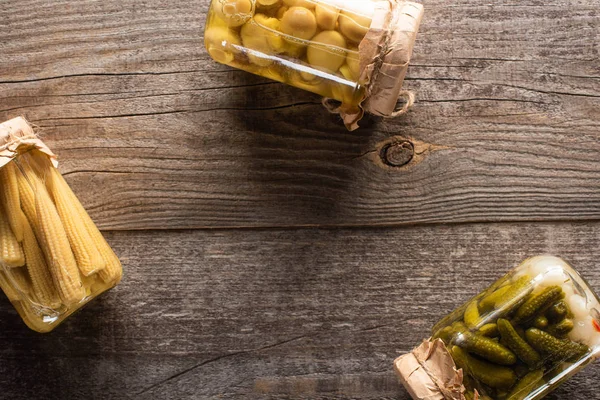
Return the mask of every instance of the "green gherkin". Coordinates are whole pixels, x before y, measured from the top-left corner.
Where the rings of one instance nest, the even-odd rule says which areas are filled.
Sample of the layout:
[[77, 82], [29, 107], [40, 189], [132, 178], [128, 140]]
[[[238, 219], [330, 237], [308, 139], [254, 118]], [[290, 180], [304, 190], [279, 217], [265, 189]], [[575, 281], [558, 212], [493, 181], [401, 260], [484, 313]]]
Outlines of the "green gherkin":
[[553, 361], [560, 361], [565, 360], [569, 362], [576, 362], [587, 354], [590, 350], [588, 347], [582, 344], [571, 341], [567, 339], [563, 340], [555, 337], [548, 333], [535, 328], [531, 328], [526, 331], [526, 340], [534, 349], [546, 356]]
[[518, 378], [520, 379], [522, 378], [530, 372], [530, 368], [525, 364], [520, 363], [513, 368]]
[[492, 364], [475, 358], [471, 356], [464, 350], [457, 346], [453, 346], [451, 350], [451, 354], [457, 366], [477, 380], [490, 387], [497, 389], [508, 390], [514, 385], [517, 379], [516, 375], [512, 369], [505, 367]]
[[566, 317], [570, 317], [571, 312], [569, 307], [564, 300], [560, 300], [551, 306], [546, 313], [549, 320], [550, 321], [555, 323], [560, 321]]
[[[475, 400], [475, 393], [474, 391], [466, 390], [464, 394], [466, 400]], [[479, 395], [478, 399], [481, 400], [492, 400], [489, 396], [483, 395]]]
[[463, 342], [459, 345], [468, 351], [496, 364], [503, 365], [512, 365], [516, 363], [517, 359], [513, 352], [501, 344], [490, 338], [476, 334], [470, 333], [465, 333]]
[[517, 309], [513, 319], [514, 323], [518, 324], [531, 319], [544, 310], [549, 307], [555, 302], [565, 296], [560, 286], [552, 286], [545, 289], [538, 294], [533, 296]]
[[574, 325], [573, 320], [569, 319], [570, 318], [566, 318], [556, 324], [549, 326], [546, 330], [548, 333], [556, 337], [560, 337], [561, 338], [565, 336], [574, 329]]
[[529, 373], [520, 380], [511, 391], [508, 396], [506, 400], [522, 400], [526, 398], [531, 392], [534, 389], [539, 385], [543, 378], [544, 374], [543, 370], [537, 370]]
[[464, 321], [467, 326], [471, 329], [475, 329], [481, 320], [479, 311], [478, 306], [478, 301], [474, 300], [468, 305], [464, 313]]
[[543, 329], [542, 330], [547, 328], [549, 323], [548, 319], [544, 316], [542, 315], [540, 315], [536, 317], [533, 322], [533, 326], [539, 329]]
[[496, 323], [489, 323], [484, 325], [478, 330], [478, 334], [488, 337], [493, 338], [498, 336], [499, 334], [498, 328]]
[[506, 286], [500, 288], [482, 299], [479, 304], [481, 310], [487, 312], [495, 310], [504, 310], [503, 314], [505, 315], [509, 313], [520, 304], [520, 303], [533, 289], [531, 283], [531, 278], [528, 276], [522, 276], [512, 283]]
[[452, 335], [455, 336], [469, 331], [468, 327], [462, 322], [461, 321], [457, 321], [452, 324]]
[[[526, 276], [522, 276], [510, 285], [500, 289], [485, 298], [481, 301], [480, 305], [483, 310], [496, 312], [500, 316], [505, 316], [509, 315], [526, 301], [527, 297], [533, 290], [530, 277]], [[490, 309], [490, 304], [492, 305]]]
[[474, 392], [469, 390], [467, 390], [464, 392], [464, 396], [466, 400], [473, 400], [475, 399]]
[[453, 334], [453, 330], [451, 326], [447, 326], [442, 329], [438, 330], [433, 336], [433, 339], [441, 339], [447, 346], [451, 342]]
[[517, 356], [520, 359], [532, 368], [536, 367], [541, 363], [541, 358], [537, 351], [524, 340], [518, 333], [510, 322], [504, 319], [499, 319], [497, 322], [503, 343], [513, 351]]
[[491, 311], [496, 307], [496, 303], [502, 300], [505, 296], [511, 289], [512, 285], [508, 285], [500, 288], [495, 291], [481, 300], [479, 304], [480, 308], [485, 311]]

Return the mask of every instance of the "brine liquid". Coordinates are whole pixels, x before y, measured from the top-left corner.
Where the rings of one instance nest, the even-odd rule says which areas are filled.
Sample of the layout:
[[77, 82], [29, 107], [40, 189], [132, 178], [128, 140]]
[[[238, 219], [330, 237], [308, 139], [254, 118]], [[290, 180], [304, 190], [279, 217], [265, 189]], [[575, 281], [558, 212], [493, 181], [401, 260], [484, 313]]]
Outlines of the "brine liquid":
[[442, 339], [457, 365], [465, 372], [464, 384], [467, 389], [466, 398], [473, 398], [476, 390], [483, 399], [530, 400], [542, 398], [564, 381], [595, 359], [600, 351], [599, 304], [597, 297], [582, 278], [563, 260], [549, 256], [539, 256], [527, 260], [509, 274], [445, 318], [433, 328], [433, 337]]
[[221, 63], [343, 102], [344, 106], [355, 107], [363, 100], [364, 89], [360, 82], [358, 46], [370, 26], [370, 11], [374, 9], [370, 1], [362, 0], [353, 12], [345, 11], [343, 2], [336, 6], [331, 1], [293, 0], [213, 0], [207, 18], [205, 34], [205, 45], [212, 58]]
[[62, 304], [54, 308], [50, 308], [41, 304], [32, 293], [21, 287], [19, 282], [14, 279], [14, 270], [3, 266], [0, 270], [0, 287], [7, 296], [21, 317], [28, 327], [35, 331], [43, 333], [49, 332], [55, 328], [69, 316], [81, 308], [86, 304], [104, 292], [115, 286], [115, 282], [104, 282], [95, 274], [89, 277], [83, 277], [83, 285], [87, 295], [78, 303], [67, 306]]

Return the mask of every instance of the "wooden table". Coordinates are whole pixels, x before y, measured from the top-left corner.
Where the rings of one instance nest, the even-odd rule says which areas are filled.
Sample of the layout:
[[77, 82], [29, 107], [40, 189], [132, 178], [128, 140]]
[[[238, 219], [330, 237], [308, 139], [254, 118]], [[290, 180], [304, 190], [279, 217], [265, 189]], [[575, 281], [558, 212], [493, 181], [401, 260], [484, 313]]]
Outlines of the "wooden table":
[[[429, 0], [405, 86], [419, 94], [411, 113], [395, 120], [368, 120], [365, 128], [351, 133], [323, 109], [317, 96], [217, 64], [204, 51], [202, 37], [208, 1], [79, 0], [8, 0], [0, 2], [0, 121], [21, 115], [38, 125], [48, 144], [60, 155], [62, 171], [123, 261], [126, 276], [121, 284], [46, 336], [28, 331], [6, 299], [0, 300], [0, 397], [4, 399], [120, 399], [283, 398], [287, 399], [382, 398], [409, 399], [392, 372], [392, 361], [429, 334], [431, 325], [529, 255], [552, 253], [565, 257], [600, 290], [600, 11], [597, 0], [518, 1], [511, 4], [486, 5], [474, 0]], [[558, 390], [550, 399], [598, 399], [599, 366], [592, 366]]]

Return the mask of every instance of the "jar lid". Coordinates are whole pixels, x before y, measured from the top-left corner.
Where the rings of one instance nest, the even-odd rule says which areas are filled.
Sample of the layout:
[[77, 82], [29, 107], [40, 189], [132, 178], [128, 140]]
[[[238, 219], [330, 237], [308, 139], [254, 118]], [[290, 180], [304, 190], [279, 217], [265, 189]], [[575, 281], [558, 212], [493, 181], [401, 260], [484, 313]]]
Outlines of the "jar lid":
[[387, 28], [387, 36], [382, 44], [380, 54], [376, 62], [380, 64], [378, 70], [375, 70], [372, 79], [370, 94], [363, 104], [364, 110], [374, 115], [385, 116], [391, 116], [395, 111], [412, 54], [417, 33], [423, 14], [423, 6], [417, 3], [409, 2], [399, 2], [393, 6], [390, 21]]
[[18, 154], [35, 148], [48, 155], [55, 166], [58, 166], [56, 156], [43, 142], [35, 133], [33, 128], [23, 117], [17, 117], [0, 124], [0, 168], [7, 164], [18, 155]]
[[463, 370], [457, 370], [454, 362], [445, 345], [439, 338], [433, 341], [426, 340], [419, 346], [414, 349], [409, 353], [397, 358], [393, 363], [400, 380], [414, 400], [465, 400], [463, 381]]
[[397, 109], [398, 99], [403, 96], [402, 86], [412, 54], [415, 40], [423, 14], [423, 6], [418, 3], [396, 0], [380, 0], [375, 3], [375, 10], [370, 28], [365, 37], [359, 45], [359, 51], [361, 74], [360, 81], [365, 87], [365, 96], [361, 104], [358, 108], [347, 110], [342, 105], [340, 113], [348, 129], [353, 130], [358, 128], [358, 121], [363, 118], [364, 112], [383, 117], [394, 117], [406, 110], [414, 100], [414, 95], [406, 96], [409, 104], [402, 110]]

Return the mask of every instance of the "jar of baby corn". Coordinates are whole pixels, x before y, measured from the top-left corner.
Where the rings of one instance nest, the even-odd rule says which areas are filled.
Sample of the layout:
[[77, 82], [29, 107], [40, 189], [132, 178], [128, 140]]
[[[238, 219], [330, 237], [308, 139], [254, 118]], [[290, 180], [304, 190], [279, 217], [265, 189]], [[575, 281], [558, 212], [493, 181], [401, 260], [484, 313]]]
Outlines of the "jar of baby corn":
[[0, 125], [0, 287], [12, 303], [26, 324], [32, 329], [39, 332], [49, 332], [71, 314], [105, 291], [113, 287], [121, 280], [122, 268], [119, 260], [58, 170], [56, 157], [34, 132], [31, 126], [22, 118], [15, 118]]

